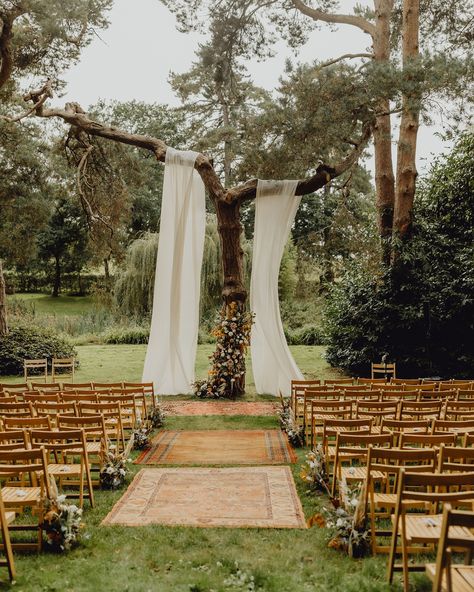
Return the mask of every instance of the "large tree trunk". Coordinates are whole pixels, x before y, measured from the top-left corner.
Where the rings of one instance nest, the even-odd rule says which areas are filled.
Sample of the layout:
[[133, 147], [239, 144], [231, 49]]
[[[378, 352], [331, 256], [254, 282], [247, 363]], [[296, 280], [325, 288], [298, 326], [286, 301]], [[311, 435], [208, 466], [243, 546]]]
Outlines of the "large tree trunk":
[[3, 272], [2, 260], [0, 258], [0, 335], [6, 335], [8, 332], [7, 311], [6, 308], [6, 297], [5, 282]]
[[[380, 114], [376, 119], [376, 124], [374, 130], [375, 180], [376, 194], [377, 219], [382, 248], [382, 257], [385, 264], [389, 264], [390, 260], [391, 244], [395, 196], [395, 182], [392, 158], [390, 104], [389, 100], [381, 100], [377, 106], [377, 110]], [[375, 34], [373, 40], [374, 60], [380, 63], [388, 62], [390, 58], [390, 19], [393, 8], [393, 0], [375, 0]]]
[[[245, 310], [247, 298], [247, 291], [244, 284], [243, 259], [243, 252], [240, 239], [243, 229], [240, 219], [240, 212], [241, 200], [236, 200], [230, 204], [214, 198], [213, 200], [216, 210], [221, 247], [223, 270], [223, 283], [222, 296], [226, 317], [229, 317], [229, 308], [232, 303], [237, 303], [238, 308], [241, 312]], [[245, 394], [245, 374], [235, 382], [233, 396]]]
[[55, 257], [55, 272], [53, 288], [52, 296], [54, 297], [58, 297], [60, 292], [61, 284], [61, 268], [60, 261], [59, 257]]
[[[399, 136], [397, 158], [396, 196], [394, 218], [394, 237], [404, 240], [410, 237], [412, 226], [413, 206], [417, 174], [416, 165], [416, 149], [419, 124], [420, 104], [420, 95], [415, 85], [412, 92], [403, 94], [402, 105], [402, 113]], [[403, 64], [405, 72], [412, 61], [417, 59], [419, 55], [418, 39], [419, 35], [419, 0], [403, 0]], [[392, 261], [397, 260], [397, 250], [393, 249]]]

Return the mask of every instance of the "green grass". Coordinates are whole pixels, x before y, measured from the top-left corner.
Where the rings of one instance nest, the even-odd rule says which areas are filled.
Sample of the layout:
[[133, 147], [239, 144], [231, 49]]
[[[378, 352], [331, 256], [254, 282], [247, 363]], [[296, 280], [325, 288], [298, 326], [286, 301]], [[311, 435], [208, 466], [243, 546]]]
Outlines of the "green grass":
[[[64, 555], [16, 555], [18, 578], [14, 589], [18, 592], [59, 591], [76, 592], [91, 591], [136, 592], [207, 592], [260, 590], [267, 592], [386, 592], [402, 589], [398, 584], [391, 588], [385, 583], [386, 557], [381, 557], [352, 560], [340, 553], [327, 547], [327, 536], [324, 530], [316, 527], [306, 530], [199, 528], [152, 526], [136, 528], [99, 525], [123, 492], [96, 492], [97, 507], [93, 510], [86, 508], [84, 515], [85, 526], [83, 540], [79, 547]], [[184, 426], [189, 429], [274, 427], [277, 423], [274, 418], [239, 417], [235, 418], [169, 418], [167, 427], [174, 430]], [[299, 477], [299, 465], [294, 465], [293, 472], [298, 491], [307, 518], [317, 511], [326, 499], [307, 493]], [[412, 579], [417, 592], [428, 591], [430, 588], [425, 577], [416, 574]], [[131, 477], [141, 468], [131, 464]], [[242, 574], [243, 584], [239, 586], [238, 569]], [[251, 576], [255, 584], [254, 589], [248, 586]], [[304, 452], [300, 450], [297, 457], [302, 460]], [[6, 583], [1, 589], [10, 589]]]
[[37, 314], [41, 314], [63, 316], [78, 316], [90, 312], [93, 306], [93, 301], [92, 296], [71, 296], [61, 295], [55, 298], [49, 295], [34, 293], [19, 293], [7, 297], [7, 305], [9, 300], [18, 300], [30, 306], [32, 306]]
[[[113, 382], [122, 380], [129, 381], [141, 381], [146, 345], [87, 345], [77, 347], [79, 367], [76, 373], [76, 382], [96, 381], [101, 382]], [[308, 378], [319, 378], [323, 379], [334, 378], [341, 375], [338, 371], [330, 367], [323, 358], [324, 346], [291, 346], [290, 348], [299, 367]], [[206, 378], [209, 361], [209, 357], [213, 351], [213, 345], [198, 345], [196, 365], [196, 379]], [[251, 371], [251, 361], [249, 355], [247, 361], [247, 390], [246, 399], [250, 400], [256, 397], [255, 388]], [[1, 376], [0, 382], [20, 382], [20, 377], [5, 377]]]

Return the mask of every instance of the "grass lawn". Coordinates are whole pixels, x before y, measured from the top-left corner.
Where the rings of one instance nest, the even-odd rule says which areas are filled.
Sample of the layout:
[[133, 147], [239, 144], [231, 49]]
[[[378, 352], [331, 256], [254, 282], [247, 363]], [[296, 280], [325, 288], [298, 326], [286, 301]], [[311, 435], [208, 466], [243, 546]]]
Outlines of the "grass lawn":
[[19, 293], [7, 297], [7, 300], [18, 300], [28, 305], [33, 307], [36, 313], [41, 314], [63, 316], [78, 316], [89, 312], [93, 306], [93, 301], [92, 296], [71, 296], [61, 295], [56, 298], [46, 294], [34, 293]]
[[[146, 347], [145, 345], [86, 345], [84, 346], [77, 346], [78, 358], [80, 364], [76, 374], [76, 382], [84, 382], [93, 380], [99, 382], [124, 380], [129, 381], [139, 381], [141, 378]], [[326, 379], [340, 376], [339, 372], [329, 366], [323, 358], [324, 346], [289, 346], [297, 363], [305, 375], [309, 378], [317, 378]], [[213, 345], [207, 344], [198, 346], [196, 365], [196, 378], [205, 378], [207, 373], [209, 358], [213, 350]], [[247, 385], [247, 392], [246, 399], [250, 400], [256, 396], [251, 369], [251, 363], [250, 356], [248, 356]], [[19, 382], [21, 377], [6, 377], [0, 376], [0, 382]]]
[[[305, 530], [198, 528], [151, 526], [136, 528], [99, 525], [102, 520], [123, 492], [96, 492], [97, 506], [94, 510], [86, 509], [84, 515], [85, 530], [81, 546], [64, 555], [16, 555], [18, 578], [15, 588], [18, 592], [56, 591], [171, 592], [253, 591], [278, 592], [386, 592], [402, 589], [398, 584], [391, 588], [385, 583], [386, 557], [382, 556], [360, 560], [352, 560], [327, 546], [327, 536], [324, 530], [315, 527]], [[241, 417], [187, 418], [168, 418], [168, 429], [277, 428], [276, 418]], [[298, 477], [299, 467], [295, 464], [293, 472], [306, 517], [311, 516], [324, 502], [324, 498], [308, 494]], [[431, 590], [428, 581], [423, 575], [415, 575], [411, 578], [417, 592]], [[130, 464], [132, 475], [140, 468]], [[299, 458], [303, 458], [303, 451], [298, 451]], [[0, 589], [9, 589], [7, 584]]]

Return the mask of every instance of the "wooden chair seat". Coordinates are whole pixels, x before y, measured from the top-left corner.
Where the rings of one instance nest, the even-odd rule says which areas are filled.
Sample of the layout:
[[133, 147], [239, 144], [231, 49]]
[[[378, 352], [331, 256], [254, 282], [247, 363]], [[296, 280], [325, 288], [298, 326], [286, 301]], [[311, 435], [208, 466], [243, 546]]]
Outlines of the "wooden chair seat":
[[39, 503], [41, 499], [41, 487], [20, 487], [4, 486], [1, 491], [2, 498], [5, 506], [8, 507], [14, 506], [15, 507], [22, 506], [35, 505]]
[[[353, 466], [351, 467], [341, 467], [341, 476], [347, 480], [345, 481], [361, 481], [366, 479], [367, 475], [367, 466], [359, 466], [355, 467]], [[384, 474], [382, 472], [374, 471], [372, 473], [372, 479], [379, 480], [384, 478]]]
[[76, 476], [80, 476], [83, 472], [83, 467], [79, 464], [65, 464], [57, 463], [59, 464], [52, 463], [48, 463], [48, 473], [52, 475], [57, 477], [73, 475]]
[[[395, 507], [397, 500], [397, 493], [374, 493], [373, 498], [374, 504], [378, 507]], [[424, 507], [424, 502], [418, 502], [413, 500], [413, 501], [406, 502], [406, 506], [413, 508], [420, 507]]]
[[[406, 524], [406, 538], [408, 542], [415, 543], [437, 543], [441, 535], [441, 527], [443, 518], [442, 514], [431, 515], [427, 514], [416, 515], [410, 514], [405, 516]], [[453, 538], [472, 538], [474, 541], [474, 534], [470, 529], [462, 527], [452, 527], [451, 531]], [[394, 516], [392, 516], [392, 522], [394, 522]]]
[[12, 511], [6, 511], [5, 514], [6, 523], [9, 524], [13, 523], [16, 517], [16, 512]]
[[[474, 592], [474, 565], [454, 565], [451, 567], [452, 589], [458, 592]], [[434, 582], [436, 575], [436, 564], [432, 564], [430, 563], [425, 566], [427, 576]], [[442, 583], [442, 590], [447, 591], [446, 575], [444, 575]]]

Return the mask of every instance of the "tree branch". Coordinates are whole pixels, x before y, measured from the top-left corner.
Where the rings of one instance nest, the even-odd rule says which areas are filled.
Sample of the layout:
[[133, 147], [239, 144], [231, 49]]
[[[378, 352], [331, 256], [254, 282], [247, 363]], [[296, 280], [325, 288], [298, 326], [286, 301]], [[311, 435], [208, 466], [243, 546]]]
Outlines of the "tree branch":
[[353, 53], [355, 54], [347, 53], [349, 54], [344, 54], [339, 57], [322, 63], [318, 65], [315, 69], [316, 71], [334, 64], [346, 59], [363, 58], [367, 58], [374, 59], [374, 53]]
[[[67, 103], [64, 109], [52, 108], [46, 108], [43, 96], [52, 96], [51, 81], [48, 81], [41, 90], [32, 92], [25, 96], [25, 100], [31, 100], [35, 103], [33, 111], [36, 116], [44, 118], [60, 118], [66, 123], [88, 134], [132, 146], [148, 150], [154, 154], [156, 159], [161, 162], [165, 161], [167, 146], [162, 140], [151, 136], [129, 133], [114, 127], [104, 125], [91, 119], [77, 103]], [[257, 178], [229, 189], [224, 188], [214, 168], [213, 163], [206, 155], [199, 153], [195, 162], [195, 167], [214, 200], [230, 203], [256, 198]], [[339, 163], [333, 166], [322, 164], [317, 167], [315, 174], [298, 182], [296, 194], [301, 195], [312, 193], [346, 171], [359, 159], [371, 136], [372, 130], [371, 124], [364, 124], [361, 137], [349, 155]]]
[[336, 24], [347, 24], [357, 27], [372, 37], [374, 37], [376, 30], [374, 25], [362, 17], [354, 15], [340, 14], [327, 13], [321, 10], [315, 9], [306, 5], [302, 0], [292, 0], [293, 4], [297, 10], [316, 21], [321, 21]]

